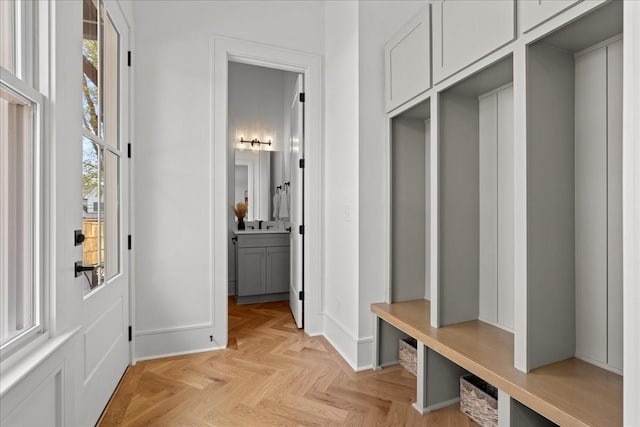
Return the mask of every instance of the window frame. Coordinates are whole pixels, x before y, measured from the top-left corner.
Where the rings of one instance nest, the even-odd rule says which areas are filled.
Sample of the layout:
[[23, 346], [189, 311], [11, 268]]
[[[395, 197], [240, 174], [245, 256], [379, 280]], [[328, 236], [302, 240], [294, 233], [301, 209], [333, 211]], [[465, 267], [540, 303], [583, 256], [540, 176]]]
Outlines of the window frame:
[[14, 28], [13, 53], [13, 58], [15, 73], [1, 66], [3, 74], [8, 73], [27, 83], [35, 87], [38, 80], [38, 71], [36, 54], [38, 50], [36, 44], [38, 40], [38, 6], [31, 1], [25, 0], [14, 0], [13, 5], [12, 23]]
[[[99, 182], [102, 177], [107, 179], [106, 162], [107, 153], [116, 156], [117, 160], [116, 182], [118, 195], [117, 200], [116, 233], [117, 251], [115, 259], [118, 271], [109, 277], [107, 258], [109, 250], [107, 238], [107, 223], [114, 220], [107, 217], [107, 202], [106, 198], [107, 180], [104, 181], [104, 187], [99, 187], [98, 207], [97, 211], [99, 228], [104, 227], [104, 231], [99, 235], [98, 243], [99, 251], [98, 267], [103, 270], [101, 278], [95, 286], [87, 289], [83, 286], [83, 301], [87, 301], [106, 287], [113, 281], [122, 275], [125, 255], [122, 244], [124, 232], [122, 226], [121, 187], [123, 161], [125, 157], [120, 133], [121, 111], [121, 45], [121, 35], [111, 15], [105, 6], [105, 0], [94, 0], [98, 5], [97, 11], [99, 22], [98, 26], [103, 25], [103, 30], [98, 32], [103, 36], [98, 41], [100, 51], [99, 94], [100, 115], [102, 120], [98, 122], [97, 136], [83, 124], [81, 137], [96, 145], [98, 162], [104, 164], [104, 175], [99, 174]], [[115, 100], [115, 114], [111, 118], [115, 120], [116, 128], [115, 137], [117, 142], [113, 144], [108, 143], [107, 128], [107, 104], [105, 95], [108, 87], [105, 75], [107, 71], [106, 32], [107, 21], [115, 32], [117, 41], [115, 53], [115, 69], [116, 81], [114, 94]]]
[[[33, 326], [0, 345], [0, 365], [6, 365], [9, 357], [28, 349], [48, 336], [49, 311], [48, 307], [49, 299], [48, 278], [46, 257], [49, 251], [46, 245], [50, 244], [50, 240], [47, 236], [51, 226], [46, 221], [48, 209], [48, 202], [44, 192], [50, 188], [45, 185], [45, 178], [50, 171], [46, 164], [45, 142], [46, 114], [45, 95], [39, 90], [42, 85], [40, 81], [39, 65], [46, 65], [45, 56], [39, 60], [36, 56], [39, 52], [38, 45], [48, 42], [47, 34], [38, 30], [38, 15], [47, 16], [48, 7], [27, 0], [17, 0], [14, 4], [14, 23], [15, 27], [14, 58], [15, 74], [0, 65], [0, 84], [31, 103], [31, 161], [32, 169], [31, 204], [31, 232], [32, 278], [31, 285], [33, 292]], [[1, 221], [7, 220], [2, 216]]]

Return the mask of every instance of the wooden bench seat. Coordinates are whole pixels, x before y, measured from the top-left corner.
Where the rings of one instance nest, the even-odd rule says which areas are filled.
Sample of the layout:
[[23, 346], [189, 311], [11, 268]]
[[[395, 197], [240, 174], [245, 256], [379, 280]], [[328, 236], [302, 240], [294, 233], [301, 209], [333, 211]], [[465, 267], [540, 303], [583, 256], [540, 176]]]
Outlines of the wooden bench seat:
[[513, 334], [480, 321], [473, 321], [437, 328], [430, 327], [430, 303], [426, 299], [389, 304], [372, 304], [371, 309], [379, 318], [421, 342], [427, 347], [488, 382], [541, 415], [560, 425], [622, 426], [623, 377], [575, 358], [555, 363], [524, 373], [514, 368]]

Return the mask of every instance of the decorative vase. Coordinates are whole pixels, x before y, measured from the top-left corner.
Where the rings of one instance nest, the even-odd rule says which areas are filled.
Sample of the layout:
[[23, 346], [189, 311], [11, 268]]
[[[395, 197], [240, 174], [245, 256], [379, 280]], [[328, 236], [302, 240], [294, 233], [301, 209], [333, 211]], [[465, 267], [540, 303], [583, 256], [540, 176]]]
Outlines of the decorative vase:
[[243, 217], [238, 219], [237, 228], [239, 230], [243, 230], [245, 229], [245, 225]]

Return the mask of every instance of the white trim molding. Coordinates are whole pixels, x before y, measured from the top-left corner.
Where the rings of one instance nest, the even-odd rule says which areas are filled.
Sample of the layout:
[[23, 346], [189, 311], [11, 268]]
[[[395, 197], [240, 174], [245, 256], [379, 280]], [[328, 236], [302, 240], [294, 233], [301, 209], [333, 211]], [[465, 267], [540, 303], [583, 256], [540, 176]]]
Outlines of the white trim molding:
[[322, 86], [322, 59], [319, 55], [242, 40], [215, 36], [212, 45], [212, 58], [213, 82], [211, 95], [213, 116], [211, 162], [212, 166], [211, 187], [213, 188], [211, 234], [213, 253], [214, 304], [216, 341], [223, 345], [227, 342], [228, 247], [226, 237], [229, 211], [226, 198], [227, 180], [228, 63], [232, 61], [304, 74], [305, 98], [305, 164], [304, 175], [305, 183], [304, 216], [305, 234], [304, 238], [305, 332], [310, 335], [322, 333], [323, 327], [321, 308], [322, 282], [322, 195], [323, 191]]
[[361, 338], [357, 340], [357, 367], [356, 371], [361, 371], [371, 369], [373, 369], [374, 365], [374, 339], [372, 335], [371, 337], [367, 337]]
[[358, 360], [358, 338], [352, 334], [346, 326], [327, 312], [324, 312], [324, 337], [350, 366], [355, 371], [359, 371], [357, 362]]
[[[81, 375], [80, 353], [81, 355], [80, 326], [70, 331], [48, 340], [19, 362], [2, 373], [2, 385], [0, 389], [0, 425], [27, 425], [51, 417], [49, 421], [58, 425], [79, 425], [80, 397], [76, 395]], [[34, 407], [39, 409], [34, 413]]]
[[640, 2], [628, 1], [624, 3], [623, 101], [623, 224], [623, 268], [624, 363], [624, 410], [624, 425], [633, 426], [640, 425], [640, 363], [640, 333], [637, 327], [640, 323], [640, 314], [637, 309], [640, 304], [640, 130], [640, 82], [638, 78], [640, 74], [640, 28], [637, 24], [640, 20]]
[[327, 312], [324, 313], [324, 331], [323, 335], [326, 339], [349, 365], [356, 372], [373, 369], [374, 357], [374, 336], [359, 338], [356, 336], [340, 321]]
[[219, 350], [222, 350], [226, 348], [226, 346], [216, 346], [218, 347], [206, 348], [175, 352], [163, 354], [159, 354], [145, 357], [137, 358], [136, 361], [153, 360], [163, 358], [178, 356], [197, 354], [202, 353]]

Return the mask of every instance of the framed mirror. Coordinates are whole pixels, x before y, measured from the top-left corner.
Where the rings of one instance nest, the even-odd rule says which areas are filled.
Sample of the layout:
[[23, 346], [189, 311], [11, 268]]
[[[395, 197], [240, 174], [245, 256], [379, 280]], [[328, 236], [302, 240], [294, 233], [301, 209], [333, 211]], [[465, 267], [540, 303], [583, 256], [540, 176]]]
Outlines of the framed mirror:
[[274, 197], [279, 190], [284, 188], [284, 156], [282, 151], [252, 150], [235, 149], [235, 159], [234, 206], [241, 201], [248, 204], [247, 216], [244, 221], [271, 221], [280, 219], [278, 213], [274, 211]]

